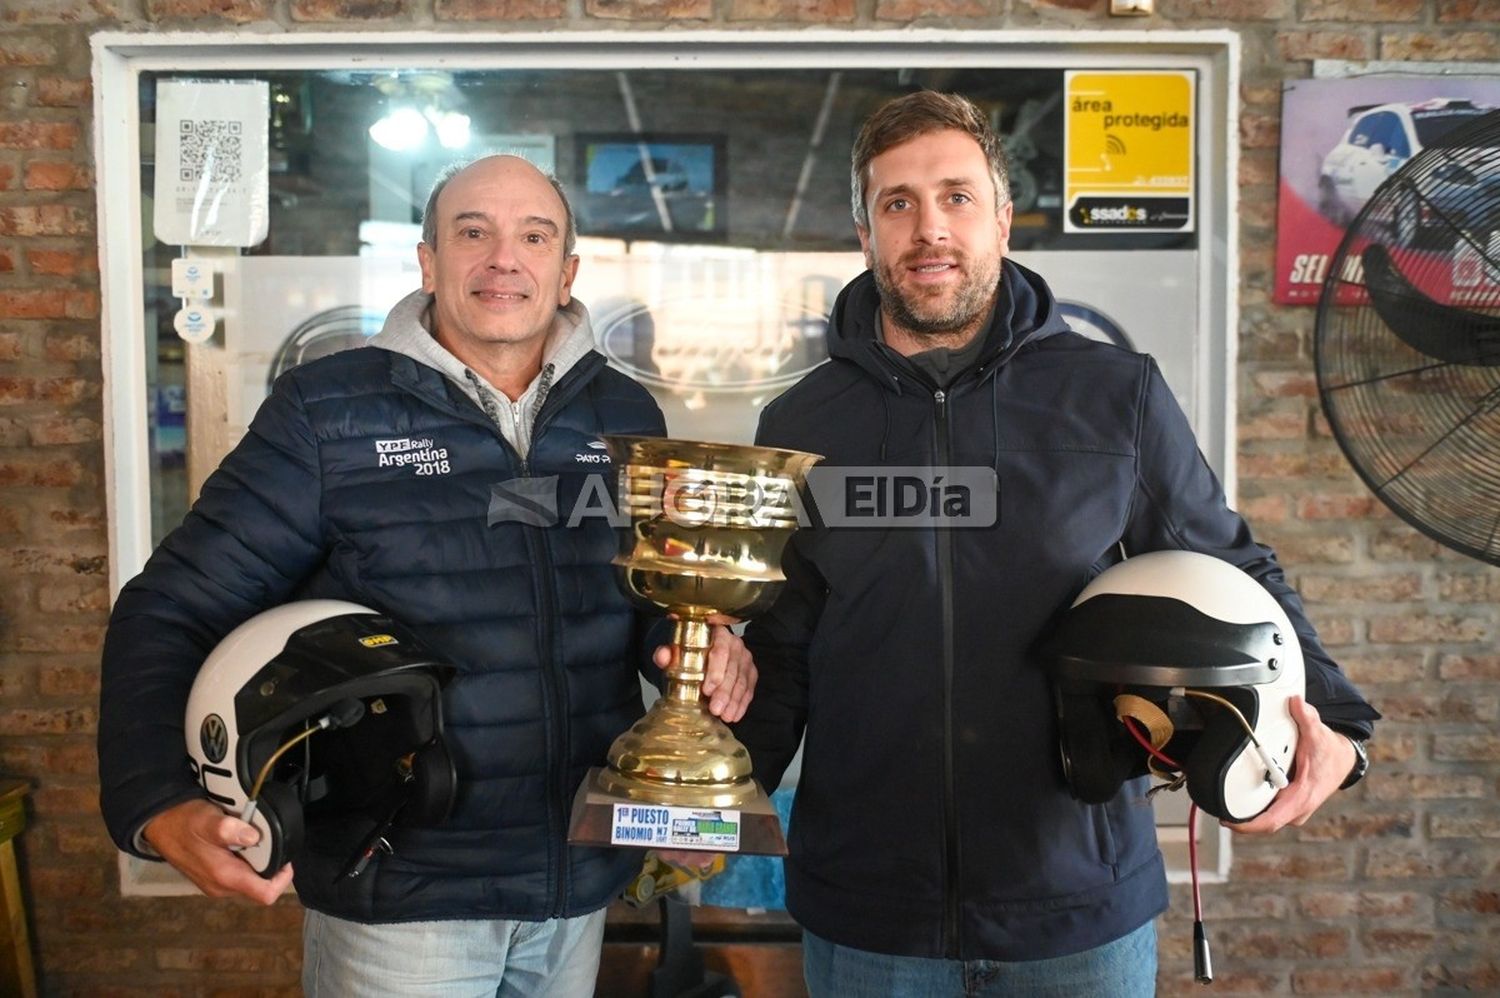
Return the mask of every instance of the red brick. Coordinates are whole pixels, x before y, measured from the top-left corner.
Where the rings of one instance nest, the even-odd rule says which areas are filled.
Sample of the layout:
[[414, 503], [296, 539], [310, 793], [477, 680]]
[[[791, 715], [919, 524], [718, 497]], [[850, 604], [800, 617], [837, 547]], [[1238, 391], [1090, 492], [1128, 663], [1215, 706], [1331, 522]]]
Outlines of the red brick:
[[1472, 735], [1438, 734], [1433, 736], [1432, 749], [1432, 759], [1440, 761], [1465, 761], [1500, 762], [1500, 735]]
[[152, 20], [183, 19], [218, 19], [234, 23], [244, 23], [270, 19], [273, 13], [272, 0], [145, 0], [146, 16]]
[[70, 205], [56, 204], [24, 205], [0, 207], [0, 235], [23, 236], [82, 235], [92, 232], [92, 215], [88, 210]]
[[505, 21], [561, 18], [566, 12], [563, 0], [436, 0], [434, 7], [434, 16], [440, 20], [484, 20]]
[[91, 80], [60, 77], [43, 77], [38, 79], [35, 93], [37, 103], [43, 106], [68, 107], [84, 107], [90, 105], [92, 101]]
[[105, 18], [119, 18], [120, 10], [115, 0], [8, 0], [0, 11], [0, 21], [36, 24], [78, 24], [95, 21]]
[[43, 668], [39, 671], [38, 688], [41, 695], [54, 697], [77, 696], [97, 697], [99, 690], [99, 670], [95, 668], [76, 668], [53, 666]]
[[8, 460], [0, 460], [0, 487], [28, 486], [41, 487], [72, 487], [82, 482], [88, 477], [78, 461], [71, 459], [55, 459], [16, 458]]
[[1466, 805], [1463, 809], [1436, 812], [1430, 815], [1428, 833], [1432, 839], [1500, 839], [1500, 809], [1492, 804]]
[[[1315, 602], [1405, 603], [1421, 596], [1423, 581], [1422, 576], [1416, 573], [1394, 573], [1385, 575], [1352, 577], [1298, 574], [1296, 586], [1305, 599]], [[1303, 518], [1309, 518], [1302, 512]]]
[[20, 333], [0, 333], [0, 362], [9, 362], [19, 360], [23, 354], [24, 342]]
[[1162, 0], [1157, 5], [1161, 17], [1182, 20], [1196, 19], [1209, 20], [1284, 20], [1295, 16], [1292, 0]]
[[1437, 19], [1443, 22], [1466, 21], [1500, 21], [1500, 5], [1496, 5], [1493, 0], [1437, 0]]
[[1348, 471], [1347, 461], [1341, 453], [1319, 453], [1306, 450], [1261, 452], [1248, 450], [1239, 455], [1237, 468], [1241, 479], [1268, 479], [1275, 480], [1341, 477]]
[[[41, 866], [33, 864], [29, 870], [31, 891], [37, 899], [69, 898], [83, 896], [99, 896], [104, 893], [106, 881], [105, 868], [102, 864], [75, 864], [62, 867]], [[99, 947], [82, 947], [85, 952], [97, 951]]]
[[1298, 895], [1298, 907], [1303, 915], [1319, 921], [1357, 916], [1364, 919], [1377, 918], [1396, 918], [1411, 919], [1420, 915], [1424, 923], [1430, 923], [1432, 906], [1430, 898], [1423, 894], [1412, 892], [1330, 891]]
[[1308, 418], [1306, 410], [1300, 406], [1277, 408], [1239, 421], [1238, 436], [1239, 441], [1290, 440], [1306, 437], [1308, 430]]
[[778, 20], [808, 22], [843, 22], [852, 20], [856, 14], [854, 0], [733, 0], [729, 14], [730, 20]]
[[1366, 781], [1366, 795], [1370, 801], [1402, 801], [1470, 798], [1477, 799], [1485, 796], [1485, 780], [1478, 775], [1454, 774], [1372, 772], [1372, 778]]
[[587, 16], [615, 19], [644, 20], [669, 20], [706, 19], [712, 16], [712, 0], [586, 0], [584, 9]]
[[1425, 0], [1301, 0], [1299, 7], [1300, 19], [1308, 21], [1321, 21], [1325, 20], [1385, 22], [1396, 21], [1415, 21], [1419, 19], [1425, 6]]
[[1423, 32], [1382, 33], [1380, 57], [1384, 59], [1407, 61], [1451, 60], [1488, 60], [1500, 56], [1500, 40], [1493, 31], [1468, 31], [1451, 33]]
[[12, 251], [7, 248], [0, 247], [0, 274], [5, 274], [12, 273], [15, 269], [15, 257]]
[[1411, 838], [1416, 821], [1415, 813], [1408, 811], [1374, 814], [1325, 813], [1327, 805], [1306, 824], [1297, 830], [1297, 839], [1301, 842], [1324, 842], [1386, 838]]
[[1262, 533], [1269, 535], [1261, 538], [1272, 544], [1283, 563], [1297, 565], [1326, 564], [1347, 564], [1354, 561], [1354, 541], [1351, 536], [1330, 533], [1325, 529], [1316, 534], [1279, 534], [1271, 541], [1268, 530]]
[[1062, 11], [1093, 11], [1101, 14], [1106, 8], [1107, 0], [1020, 0], [1023, 5], [1038, 13], [1045, 15]]
[[35, 37], [8, 35], [0, 32], [0, 66], [37, 66], [51, 64], [57, 61], [57, 51], [53, 45], [42, 39]]
[[80, 136], [79, 126], [73, 122], [11, 121], [0, 121], [0, 148], [21, 149], [69, 149], [75, 146]]
[[1233, 876], [1237, 882], [1304, 882], [1345, 880], [1350, 875], [1345, 863], [1325, 850], [1296, 852], [1251, 850], [1239, 847], [1233, 863]]
[[1471, 643], [1486, 640], [1490, 637], [1492, 629], [1489, 621], [1482, 618], [1421, 613], [1373, 617], [1369, 620], [1369, 638], [1374, 643], [1416, 643], [1420, 642]]
[[1257, 961], [1286, 959], [1324, 959], [1346, 955], [1351, 947], [1347, 930], [1328, 928], [1288, 932], [1279, 930], [1246, 932], [1232, 929], [1219, 933], [1215, 941], [1216, 947], [1235, 960]]
[[241, 972], [264, 972], [277, 969], [281, 959], [273, 949], [245, 947], [213, 946], [198, 948], [161, 947], [156, 950], [156, 963], [159, 968], [166, 970], [192, 971], [197, 973], [214, 972], [224, 973]]
[[[1427, 677], [1427, 664], [1421, 653], [1405, 654], [1390, 654], [1367, 653], [1342, 655], [1337, 661], [1357, 687], [1370, 683], [1409, 683]], [[1307, 595], [1306, 579], [1298, 579], [1298, 590]]]
[[1283, 58], [1289, 61], [1309, 61], [1319, 59], [1367, 60], [1373, 58], [1375, 49], [1374, 39], [1366, 33], [1337, 31], [1283, 31], [1276, 34], [1277, 48]]
[[[997, 14], [996, 5], [990, 0], [878, 0], [874, 15], [876, 20], [912, 21], [927, 17], [988, 17]], [[1089, 0], [1089, 7], [1094, 4]]]
[[1237, 505], [1237, 512], [1252, 524], [1261, 524], [1286, 521], [1289, 512], [1288, 497], [1279, 495], [1242, 498]]
[[1500, 680], [1500, 655], [1445, 655], [1440, 658], [1438, 670], [1440, 678], [1447, 680]]
[[97, 359], [100, 355], [100, 340], [97, 334], [72, 334], [56, 333], [47, 335], [43, 342], [43, 354], [49, 360], [67, 362]]
[[1406, 764], [1417, 757], [1416, 738], [1412, 733], [1389, 729], [1381, 731], [1381, 737], [1368, 745], [1368, 751], [1372, 764]]
[[1494, 993], [1500, 989], [1500, 962], [1484, 961], [1472, 963], [1452, 958], [1441, 964], [1428, 964], [1422, 968], [1422, 985], [1425, 990], [1449, 989], [1462, 992], [1483, 992]]
[[1500, 890], [1480, 888], [1445, 892], [1439, 896], [1439, 904], [1442, 909], [1478, 914], [1495, 915], [1500, 914]]
[[54, 824], [53, 835], [58, 852], [65, 855], [100, 853], [113, 847], [101, 823], [91, 821], [84, 824], [72, 824], [60, 822]]
[[1372, 847], [1365, 862], [1364, 876], [1371, 879], [1418, 879], [1471, 878], [1486, 875], [1495, 860], [1471, 848], [1435, 848], [1429, 844], [1416, 843], [1398, 848]]
[[291, 18], [296, 21], [312, 21], [316, 22], [373, 20], [406, 16], [410, 11], [409, 0], [293, 0], [290, 9]]
[[11, 636], [11, 644], [18, 652], [70, 652], [96, 654], [102, 648], [104, 629], [102, 625], [66, 625], [50, 627], [38, 633], [19, 633]]
[[45, 613], [75, 613], [86, 612], [101, 613], [109, 610], [109, 596], [107, 588], [100, 579], [71, 581], [48, 580], [37, 587], [38, 607]]
[[[1267, 995], [1286, 993], [1286, 975], [1258, 970], [1254, 971], [1225, 966], [1217, 962], [1213, 969], [1213, 998], [1260, 998]], [[1189, 957], [1184, 953], [1175, 971], [1164, 958], [1155, 991], [1157, 998], [1204, 998], [1205, 987], [1194, 980]], [[1159, 945], [1164, 951], [1170, 940], [1164, 938]]]
[[1438, 595], [1445, 600], [1461, 603], [1482, 603], [1493, 604], [1500, 603], [1500, 571], [1491, 568], [1474, 572], [1452, 573], [1437, 573]]
[[97, 253], [93, 251], [75, 251], [51, 249], [28, 249], [25, 253], [27, 264], [32, 274], [38, 276], [74, 277], [97, 272]]
[[63, 445], [94, 442], [102, 438], [102, 429], [99, 421], [90, 418], [58, 416], [39, 418], [31, 423], [31, 443], [41, 446]]
[[0, 318], [27, 319], [96, 318], [98, 314], [98, 296], [96, 292], [61, 289], [0, 291]]
[[1318, 393], [1316, 379], [1312, 371], [1260, 371], [1251, 375], [1251, 381], [1258, 395], [1269, 398], [1298, 398], [1311, 399], [1316, 397]]
[[1425, 953], [1431, 949], [1438, 936], [1436, 931], [1390, 928], [1376, 928], [1362, 933], [1362, 943], [1366, 952], [1376, 954], [1398, 954]]
[[41, 379], [0, 377], [0, 405], [37, 401], [58, 404], [72, 403], [95, 397], [99, 394], [99, 384], [80, 378], [45, 378]]
[[1296, 970], [1292, 973], [1293, 990], [1298, 994], [1367, 994], [1388, 995], [1412, 989], [1412, 971], [1403, 967], [1359, 967], [1320, 968]]
[[1452, 690], [1442, 694], [1423, 694], [1410, 691], [1397, 696], [1383, 695], [1379, 697], [1379, 708], [1392, 722], [1453, 724], [1457, 723], [1490, 724], [1500, 717], [1500, 696], [1469, 690]]
[[87, 190], [92, 188], [93, 184], [92, 172], [88, 167], [66, 162], [44, 162], [28, 162], [23, 186], [29, 190]]
[[97, 710], [91, 707], [49, 708], [17, 708], [0, 712], [0, 728], [12, 736], [63, 734], [95, 731], [97, 724]]

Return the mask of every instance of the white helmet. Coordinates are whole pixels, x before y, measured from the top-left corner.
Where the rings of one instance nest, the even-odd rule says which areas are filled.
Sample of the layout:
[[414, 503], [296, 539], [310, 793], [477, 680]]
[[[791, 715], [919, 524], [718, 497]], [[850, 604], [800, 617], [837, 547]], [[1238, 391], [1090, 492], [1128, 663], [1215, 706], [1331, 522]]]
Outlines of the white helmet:
[[333, 600], [307, 600], [271, 609], [251, 618], [226, 636], [206, 659], [193, 684], [185, 715], [186, 746], [196, 778], [213, 802], [255, 824], [262, 838], [241, 854], [258, 874], [270, 878], [299, 851], [305, 823], [314, 825], [320, 817], [368, 825], [378, 838], [394, 818], [405, 824], [434, 824], [445, 818], [453, 800], [454, 772], [442, 735], [441, 688], [453, 671], [394, 620], [361, 605]]
[[[1182, 550], [1140, 554], [1110, 568], [1089, 583], [1066, 612], [1046, 649], [1053, 660], [1065, 776], [1076, 797], [1097, 804], [1112, 798], [1124, 780], [1145, 773], [1147, 754], [1125, 728], [1125, 715], [1163, 721], [1161, 753], [1179, 763], [1191, 797], [1204, 811], [1231, 822], [1247, 821], [1264, 810], [1287, 780], [1299, 736], [1288, 700], [1305, 692], [1304, 666], [1300, 643], [1283, 608], [1265, 588], [1236, 566], [1207, 555]], [[1138, 698], [1125, 704], [1121, 694]]]

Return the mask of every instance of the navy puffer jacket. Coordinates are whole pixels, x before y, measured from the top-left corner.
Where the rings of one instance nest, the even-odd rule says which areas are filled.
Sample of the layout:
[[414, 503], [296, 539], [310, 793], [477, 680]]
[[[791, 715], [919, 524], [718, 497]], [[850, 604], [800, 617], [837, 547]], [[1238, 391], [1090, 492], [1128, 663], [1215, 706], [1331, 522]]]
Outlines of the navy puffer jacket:
[[[560, 509], [568, 511], [602, 453], [589, 445], [602, 433], [662, 435], [664, 418], [645, 390], [589, 353], [562, 376], [537, 415], [531, 452], [525, 465], [478, 406], [442, 374], [401, 354], [369, 346], [311, 362], [281, 378], [242, 441], [203, 487], [201, 498], [118, 597], [105, 645], [99, 740], [102, 806], [113, 839], [129, 851], [142, 824], [166, 807], [202, 794], [185, 764], [182, 714], [196, 671], [220, 637], [259, 611], [297, 598], [339, 598], [370, 606], [405, 623], [460, 670], [444, 695], [445, 723], [460, 782], [452, 816], [441, 828], [394, 831], [393, 851], [362, 877], [333, 882], [348, 853], [312, 844], [297, 865], [296, 890], [305, 905], [341, 917], [369, 922], [482, 917], [536, 919], [583, 914], [608, 903], [640, 860], [629, 851], [571, 848], [564, 842], [571, 798], [589, 766], [601, 764], [611, 740], [641, 716], [639, 621], [613, 581], [614, 531], [600, 516], [549, 528], [487, 521], [492, 485], [521, 475], [558, 476]], [[380, 466], [378, 442], [404, 438], [429, 441], [447, 464]]]

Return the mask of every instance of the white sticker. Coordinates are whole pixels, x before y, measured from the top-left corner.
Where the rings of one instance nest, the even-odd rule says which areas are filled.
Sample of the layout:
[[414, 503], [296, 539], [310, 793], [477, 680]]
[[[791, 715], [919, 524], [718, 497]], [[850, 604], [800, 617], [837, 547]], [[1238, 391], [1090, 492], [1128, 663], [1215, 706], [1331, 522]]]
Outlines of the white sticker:
[[611, 825], [611, 844], [639, 846], [653, 848], [675, 848], [730, 852], [739, 851], [741, 824], [739, 810], [693, 808], [644, 804], [617, 804], [613, 804], [613, 819]]
[[173, 325], [180, 338], [186, 342], [194, 344], [201, 344], [212, 338], [217, 324], [217, 317], [211, 309], [191, 305], [180, 310], [174, 315]]
[[251, 247], [266, 239], [269, 220], [269, 84], [263, 80], [160, 80], [156, 90], [154, 233], [162, 243], [181, 245]]
[[171, 279], [173, 296], [184, 300], [205, 300], [212, 299], [214, 295], [214, 270], [212, 264], [205, 260], [178, 257], [171, 261]]

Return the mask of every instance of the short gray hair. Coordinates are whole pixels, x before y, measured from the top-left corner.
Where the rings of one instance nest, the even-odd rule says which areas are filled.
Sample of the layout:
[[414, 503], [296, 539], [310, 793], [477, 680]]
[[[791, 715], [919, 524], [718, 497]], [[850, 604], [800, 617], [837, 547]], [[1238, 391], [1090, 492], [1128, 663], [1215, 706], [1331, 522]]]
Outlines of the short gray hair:
[[[450, 163], [438, 172], [424, 206], [422, 217], [422, 241], [430, 247], [434, 247], [437, 236], [437, 203], [442, 191], [457, 174], [472, 165], [495, 154], [486, 154], [469, 160]], [[577, 238], [576, 220], [566, 191], [556, 176], [545, 171], [541, 171], [558, 195], [565, 209], [564, 242], [564, 257], [573, 255]]]

